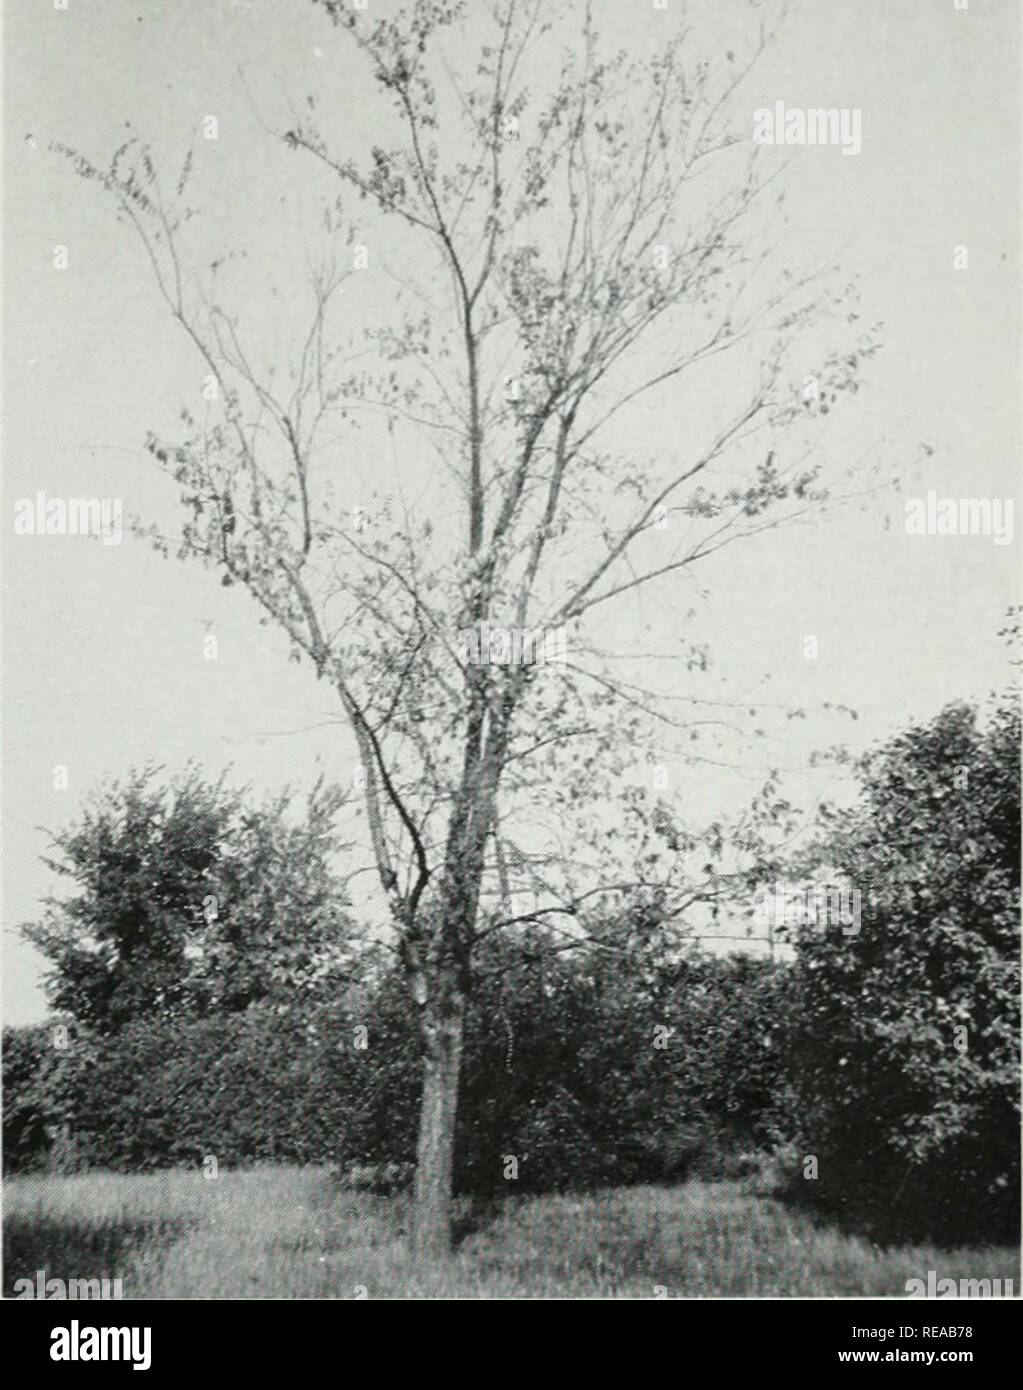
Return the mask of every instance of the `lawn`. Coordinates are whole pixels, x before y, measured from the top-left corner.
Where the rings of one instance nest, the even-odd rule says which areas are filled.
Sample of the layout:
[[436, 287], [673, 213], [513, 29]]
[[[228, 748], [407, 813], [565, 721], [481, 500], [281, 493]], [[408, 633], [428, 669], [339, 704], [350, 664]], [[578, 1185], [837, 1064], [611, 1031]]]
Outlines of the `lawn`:
[[765, 1193], [754, 1179], [614, 1189], [592, 1194], [508, 1198], [485, 1214], [461, 1208], [458, 1246], [448, 1268], [414, 1271], [408, 1256], [408, 1199], [347, 1192], [326, 1168], [266, 1166], [205, 1179], [200, 1172], [173, 1171], [143, 1175], [18, 1176], [4, 1183], [4, 1296], [12, 1297], [15, 1280], [44, 1269], [48, 1278], [121, 1278], [125, 1299], [433, 1297], [498, 1298], [869, 1296], [905, 1297], [905, 1280], [935, 1270], [939, 1277], [1010, 1278], [1019, 1292], [1019, 1254], [1011, 1248], [942, 1250], [924, 1245], [884, 1249], [816, 1222]]

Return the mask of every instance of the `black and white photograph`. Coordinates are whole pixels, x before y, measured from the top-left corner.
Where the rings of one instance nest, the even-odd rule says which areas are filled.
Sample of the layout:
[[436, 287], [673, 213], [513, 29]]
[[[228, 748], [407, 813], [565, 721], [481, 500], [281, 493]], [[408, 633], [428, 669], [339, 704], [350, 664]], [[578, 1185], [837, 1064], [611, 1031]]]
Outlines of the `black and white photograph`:
[[[984, 1362], [977, 1318], [1020, 1295], [1020, 907], [1021, 7], [1008, 0], [11, 0], [3, 10], [3, 1289], [8, 1340], [40, 1300], [49, 1304], [31, 1364], [118, 1362], [156, 1373], [185, 1347], [199, 1304], [505, 1300], [688, 1301], [666, 1326], [691, 1330], [720, 1303], [734, 1342], [764, 1305], [843, 1305], [819, 1364]], [[141, 1304], [171, 1303], [172, 1340]]]

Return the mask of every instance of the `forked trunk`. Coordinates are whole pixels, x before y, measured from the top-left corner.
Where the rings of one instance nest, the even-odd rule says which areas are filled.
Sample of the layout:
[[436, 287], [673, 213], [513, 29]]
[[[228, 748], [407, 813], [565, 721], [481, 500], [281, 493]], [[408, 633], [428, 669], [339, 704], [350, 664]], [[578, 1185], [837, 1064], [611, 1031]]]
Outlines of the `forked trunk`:
[[427, 1004], [421, 1020], [423, 1059], [423, 1079], [413, 1211], [413, 1245], [418, 1258], [432, 1260], [447, 1258], [451, 1247], [451, 1218], [455, 1125], [462, 1054], [464, 1019], [464, 999], [452, 992], [447, 997], [443, 1011]]

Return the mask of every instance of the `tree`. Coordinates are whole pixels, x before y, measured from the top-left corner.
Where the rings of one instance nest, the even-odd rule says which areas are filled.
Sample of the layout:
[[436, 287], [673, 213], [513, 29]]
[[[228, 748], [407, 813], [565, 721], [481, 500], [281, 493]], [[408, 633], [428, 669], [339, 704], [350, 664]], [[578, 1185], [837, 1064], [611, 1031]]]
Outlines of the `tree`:
[[820, 1178], [806, 1187], [827, 1207], [871, 1224], [880, 1235], [959, 1241], [1015, 1237], [1019, 1216], [1019, 1036], [1020, 728], [1018, 707], [1008, 701], [981, 725], [976, 709], [958, 704], [895, 739], [865, 762], [863, 803], [817, 852], [863, 895], [859, 931], [803, 929], [798, 945], [798, 1011], [793, 1015], [803, 1145], [819, 1158]]
[[[603, 51], [589, 2], [549, 19], [540, 0], [502, 0], [480, 12], [450, 0], [415, 0], [393, 18], [375, 19], [335, 0], [322, 1], [339, 39], [377, 84], [376, 141], [362, 156], [336, 150], [316, 124], [316, 97], [281, 136], [324, 186], [327, 251], [312, 277], [313, 311], [288, 372], [268, 361], [215, 294], [195, 285], [199, 256], [187, 247], [189, 157], [170, 191], [149, 148], [133, 134], [106, 167], [62, 146], [81, 174], [106, 188], [142, 241], [161, 296], [203, 363], [217, 403], [201, 422], [186, 408], [179, 439], [149, 438], [149, 450], [179, 485], [185, 517], [177, 552], [220, 568], [223, 584], [240, 583], [336, 693], [358, 751], [372, 854], [418, 1023], [423, 1075], [415, 1200], [416, 1249], [434, 1257], [449, 1249], [454, 1132], [465, 1023], [476, 943], [508, 921], [564, 913], [570, 935], [590, 894], [649, 893], [674, 917], [722, 891], [698, 834], [660, 815], [657, 847], [638, 845], [650, 827], [623, 773], [651, 755], [652, 731], [696, 738], [702, 710], [680, 719], [659, 691], [621, 680], [604, 637], [608, 613], [626, 630], [632, 602], [724, 548], [821, 507], [824, 420], [876, 347], [826, 269], [796, 274], [785, 263], [774, 167], [749, 141], [749, 114], [736, 99], [768, 40], [751, 6], [743, 52], [727, 47], [705, 60], [684, 30], [664, 36], [648, 63]], [[342, 268], [346, 213], [336, 194], [351, 196], [399, 285], [391, 302], [376, 301], [361, 334], [339, 311], [368, 250], [349, 228], [353, 270]], [[341, 460], [362, 451], [405, 460], [401, 478], [369, 508], [341, 506]], [[642, 450], [648, 409], [677, 408], [679, 449]], [[698, 672], [707, 656], [693, 643], [676, 659]], [[626, 790], [625, 818], [606, 813]], [[173, 543], [154, 526], [152, 540], [168, 553]]]
[[155, 784], [160, 769], [150, 766], [94, 792], [79, 821], [52, 836], [57, 856], [45, 859], [50, 869], [79, 888], [74, 897], [48, 899], [42, 920], [22, 926], [22, 931], [51, 964], [48, 980], [51, 1005], [101, 1033], [114, 1033], [128, 1021], [150, 1016], [236, 1011], [259, 999], [279, 999], [342, 979], [354, 929], [345, 912], [345, 888], [331, 859], [338, 846], [332, 824], [342, 796], [337, 789], [318, 785], [307, 798], [306, 820], [290, 825], [285, 813], [292, 796], [286, 792], [257, 810], [245, 810], [241, 794], [205, 780], [191, 767], [165, 788]]

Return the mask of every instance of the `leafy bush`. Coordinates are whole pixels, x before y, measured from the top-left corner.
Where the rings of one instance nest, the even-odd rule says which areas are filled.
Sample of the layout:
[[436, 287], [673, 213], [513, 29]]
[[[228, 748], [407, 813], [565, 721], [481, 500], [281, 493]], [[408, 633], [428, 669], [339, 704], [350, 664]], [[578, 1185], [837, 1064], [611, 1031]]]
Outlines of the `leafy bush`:
[[957, 1241], [1016, 1237], [1019, 1217], [1019, 713], [1013, 705], [998, 710], [982, 729], [972, 708], [952, 705], [933, 722], [896, 739], [867, 763], [864, 804], [823, 849], [829, 861], [863, 894], [861, 931], [804, 931], [798, 947], [798, 1001], [791, 1040], [802, 1115], [798, 1136], [801, 1152], [818, 1157], [818, 1180], [799, 1184], [805, 1197], [887, 1239], [918, 1235]]
[[459, 1108], [456, 1178], [462, 1190], [489, 1191], [505, 1189], [505, 1160], [517, 1156], [519, 1189], [579, 1188], [609, 1183], [672, 1180], [693, 1174], [716, 1176], [740, 1152], [771, 1143], [778, 1125], [774, 1097], [784, 1091], [781, 1050], [770, 1036], [784, 988], [785, 969], [744, 958], [719, 959], [698, 952], [640, 971], [625, 967], [614, 953], [590, 950], [545, 956], [535, 941], [511, 940], [494, 943], [483, 961], [467, 1032], [465, 1072]]
[[54, 1108], [47, 1082], [47, 1064], [53, 1051], [52, 1030], [47, 1024], [21, 1029], [5, 1028], [3, 1035], [3, 1143], [5, 1172], [19, 1171], [41, 1166], [50, 1147]]

